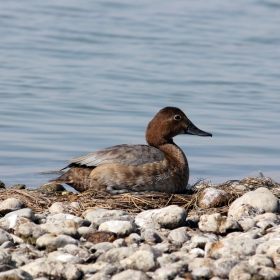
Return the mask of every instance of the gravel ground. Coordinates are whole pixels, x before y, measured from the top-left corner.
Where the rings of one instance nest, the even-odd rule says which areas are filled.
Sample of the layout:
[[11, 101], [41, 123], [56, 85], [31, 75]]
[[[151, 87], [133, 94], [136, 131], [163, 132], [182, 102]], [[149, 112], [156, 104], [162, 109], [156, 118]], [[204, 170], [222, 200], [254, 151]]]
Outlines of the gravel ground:
[[[76, 201], [55, 201], [55, 197], [43, 211], [36, 211], [22, 200], [17, 197], [11, 197], [0, 200], [0, 260], [0, 279], [103, 279], [121, 280], [126, 279], [243, 279], [280, 279], [280, 234], [279, 201], [273, 190], [266, 186], [249, 187], [241, 184], [234, 184], [237, 191], [243, 189], [243, 194], [231, 202], [225, 213], [218, 210], [221, 206], [230, 201], [230, 193], [214, 186], [202, 187], [196, 203], [204, 212], [189, 211], [181, 205], [171, 205], [157, 209], [144, 210], [134, 214], [130, 211], [107, 209], [98, 206], [84, 208]], [[208, 214], [207, 208], [212, 209]], [[9, 191], [4, 189], [3, 193]]]

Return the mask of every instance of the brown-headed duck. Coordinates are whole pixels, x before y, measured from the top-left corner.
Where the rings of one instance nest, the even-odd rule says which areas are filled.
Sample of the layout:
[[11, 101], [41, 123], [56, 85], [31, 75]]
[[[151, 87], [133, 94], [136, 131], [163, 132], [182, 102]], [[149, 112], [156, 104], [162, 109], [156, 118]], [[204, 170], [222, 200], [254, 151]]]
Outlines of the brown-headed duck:
[[106, 190], [111, 193], [154, 191], [170, 193], [181, 193], [185, 192], [189, 178], [189, 169], [187, 159], [184, 153], [173, 141], [173, 137], [182, 134], [188, 134], [202, 136], [212, 136], [212, 134], [202, 131], [195, 126], [179, 108], [171, 107], [165, 107], [159, 111], [149, 123], [146, 132], [146, 140], [149, 145], [138, 145], [124, 144], [111, 147], [68, 160], [70, 163], [66, 168], [70, 168], [67, 172], [61, 176], [51, 180], [52, 182], [68, 184], [78, 191], [83, 192], [92, 189]]

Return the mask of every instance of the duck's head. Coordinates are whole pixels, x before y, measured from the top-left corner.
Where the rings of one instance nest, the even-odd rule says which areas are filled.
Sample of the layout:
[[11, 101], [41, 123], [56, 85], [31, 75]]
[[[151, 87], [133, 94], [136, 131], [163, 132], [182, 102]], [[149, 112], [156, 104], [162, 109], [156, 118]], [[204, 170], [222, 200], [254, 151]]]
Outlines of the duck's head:
[[212, 134], [201, 130], [194, 125], [187, 117], [181, 109], [174, 107], [166, 107], [161, 109], [149, 123], [146, 132], [146, 140], [149, 145], [153, 146], [157, 146], [168, 143], [172, 143], [172, 138], [180, 134], [186, 134], [202, 136], [212, 136]]

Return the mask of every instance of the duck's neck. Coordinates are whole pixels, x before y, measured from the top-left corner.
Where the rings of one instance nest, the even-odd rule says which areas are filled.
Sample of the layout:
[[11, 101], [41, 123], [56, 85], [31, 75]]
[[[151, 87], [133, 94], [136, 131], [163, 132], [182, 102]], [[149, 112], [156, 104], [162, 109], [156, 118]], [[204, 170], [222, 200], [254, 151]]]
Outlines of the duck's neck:
[[174, 143], [172, 139], [166, 143], [157, 147], [160, 150], [165, 154], [165, 160], [167, 160], [169, 164], [170, 165], [180, 169], [184, 169], [188, 163], [187, 164], [187, 159], [183, 151]]
[[147, 141], [150, 146], [153, 146], [157, 148], [163, 152], [165, 156], [165, 160], [168, 161], [169, 166], [172, 167], [181, 169], [185, 169], [188, 165], [186, 156], [185, 155], [181, 149], [173, 142], [173, 139], [165, 139], [163, 138], [161, 139], [155, 143], [151, 141]]

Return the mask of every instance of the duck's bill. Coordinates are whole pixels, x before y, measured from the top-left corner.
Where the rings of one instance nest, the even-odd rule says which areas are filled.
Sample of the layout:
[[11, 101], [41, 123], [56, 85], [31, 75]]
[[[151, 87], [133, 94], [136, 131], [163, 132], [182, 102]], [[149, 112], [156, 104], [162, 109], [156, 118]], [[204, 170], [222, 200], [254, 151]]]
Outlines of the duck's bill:
[[185, 129], [185, 134], [195, 135], [202, 136], [211, 136], [212, 138], [212, 134], [201, 130], [194, 125], [190, 120], [189, 123], [189, 124], [186, 130]]

